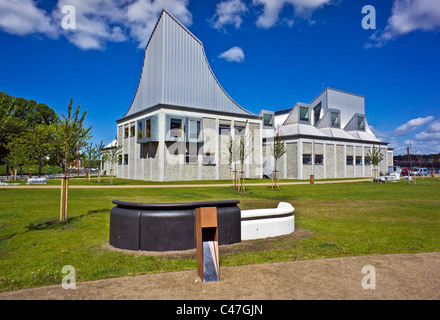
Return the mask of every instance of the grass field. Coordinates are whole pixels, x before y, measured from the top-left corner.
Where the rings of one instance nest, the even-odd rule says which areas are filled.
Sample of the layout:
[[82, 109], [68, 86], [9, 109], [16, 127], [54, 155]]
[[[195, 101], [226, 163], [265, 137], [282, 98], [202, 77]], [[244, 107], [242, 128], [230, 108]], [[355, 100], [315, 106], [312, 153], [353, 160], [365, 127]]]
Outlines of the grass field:
[[[49, 222], [59, 218], [59, 189], [14, 189], [0, 188], [0, 291], [52, 284], [60, 284], [63, 277], [62, 266], [69, 265], [75, 266], [77, 281], [89, 280], [146, 273], [196, 269], [195, 257], [151, 256], [129, 254], [108, 250], [104, 246], [109, 240], [109, 213], [115, 199], [138, 202], [175, 202], [229, 199], [240, 199], [240, 209], [277, 207], [279, 201], [289, 201], [295, 208], [295, 225], [298, 233], [302, 232], [307, 236], [257, 240], [256, 250], [237, 250], [220, 256], [220, 266], [360, 255], [440, 251], [440, 180], [436, 178], [417, 179], [417, 185], [410, 185], [406, 182], [376, 184], [368, 182], [282, 186], [279, 191], [272, 191], [270, 187], [249, 185], [247, 194], [240, 194], [229, 187], [177, 188], [158, 188], [70, 189], [69, 194], [69, 220], [62, 224]], [[127, 182], [114, 181], [123, 184]]]

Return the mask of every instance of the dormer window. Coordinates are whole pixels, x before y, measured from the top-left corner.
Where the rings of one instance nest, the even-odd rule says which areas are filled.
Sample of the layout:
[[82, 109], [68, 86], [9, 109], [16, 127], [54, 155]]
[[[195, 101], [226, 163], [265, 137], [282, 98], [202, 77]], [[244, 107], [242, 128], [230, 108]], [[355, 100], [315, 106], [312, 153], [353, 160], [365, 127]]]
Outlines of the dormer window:
[[335, 127], [339, 127], [340, 125], [340, 114], [337, 112], [331, 112], [331, 126]]
[[322, 107], [321, 102], [319, 104], [315, 106], [313, 110], [314, 116], [314, 124], [315, 126], [318, 122], [319, 121]]
[[363, 117], [358, 116], [357, 119], [357, 129], [360, 130], [364, 130], [365, 128], [365, 118]]
[[301, 121], [305, 121], [308, 122], [309, 120], [309, 108], [305, 107], [300, 107], [299, 113], [300, 119]]
[[273, 125], [273, 114], [264, 114], [263, 119], [263, 125], [268, 127], [272, 127]]

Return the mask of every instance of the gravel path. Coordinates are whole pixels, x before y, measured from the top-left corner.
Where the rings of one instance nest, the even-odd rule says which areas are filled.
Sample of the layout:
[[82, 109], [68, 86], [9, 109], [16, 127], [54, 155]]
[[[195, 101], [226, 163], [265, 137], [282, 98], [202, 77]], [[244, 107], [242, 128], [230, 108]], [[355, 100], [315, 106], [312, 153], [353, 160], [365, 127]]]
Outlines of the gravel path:
[[[14, 299], [57, 300], [111, 300], [115, 299], [132, 300], [169, 300], [173, 299], [190, 300], [258, 300], [262, 299], [275, 300], [311, 299], [364, 300], [376, 299], [383, 300], [404, 300], [411, 299], [440, 300], [440, 253], [419, 253], [411, 254], [376, 255], [354, 257], [322, 259], [227, 267], [220, 267], [220, 282], [204, 283], [198, 279], [196, 270], [116, 278], [76, 283], [76, 289], [65, 290], [59, 285], [43, 287], [0, 293], [0, 300]], [[374, 267], [375, 275], [375, 289], [364, 289], [362, 285], [372, 285], [371, 277], [373, 273], [371, 268], [362, 274], [363, 267], [368, 265]], [[366, 281], [365, 276], [371, 280]]]

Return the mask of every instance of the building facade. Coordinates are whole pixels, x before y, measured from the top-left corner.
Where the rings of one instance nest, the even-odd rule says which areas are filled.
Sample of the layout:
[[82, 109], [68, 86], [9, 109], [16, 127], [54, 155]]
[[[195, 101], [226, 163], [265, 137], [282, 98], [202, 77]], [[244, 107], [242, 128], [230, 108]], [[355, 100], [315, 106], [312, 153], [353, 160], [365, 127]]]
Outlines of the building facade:
[[[312, 173], [317, 178], [371, 177], [373, 168], [368, 157], [368, 152], [374, 146], [379, 147], [385, 158], [380, 164], [380, 170], [385, 171], [392, 162], [392, 150], [387, 148], [387, 143], [377, 139], [369, 128], [365, 114], [365, 100], [363, 96], [327, 88], [310, 103], [297, 103], [293, 108], [277, 111], [262, 110], [258, 116], [239, 106], [221, 87], [210, 67], [201, 42], [177, 20], [164, 10], [157, 23], [146, 47], [142, 71], [134, 99], [125, 115], [117, 121], [117, 138], [108, 147], [120, 146], [119, 162], [113, 168], [116, 176], [121, 178], [160, 181], [230, 179], [231, 169], [243, 171], [246, 178], [270, 177], [275, 164], [271, 150], [274, 136], [278, 131], [286, 145], [287, 151], [277, 163], [280, 178], [308, 179]], [[235, 146], [240, 139], [246, 142], [246, 156], [243, 164], [237, 158], [237, 151], [231, 158], [231, 140]], [[103, 168], [110, 168], [108, 162]]]
[[[387, 147], [388, 143], [380, 141], [373, 133], [369, 127], [365, 113], [365, 98], [362, 96], [326, 87], [311, 103], [297, 103], [293, 108], [276, 112], [262, 111], [261, 116], [274, 119], [265, 123], [263, 129], [263, 150], [264, 154], [263, 171], [268, 176], [275, 166], [272, 152], [274, 136], [278, 133], [282, 138], [286, 146], [286, 153], [278, 160], [277, 167], [280, 178], [301, 179], [309, 179], [312, 174], [316, 179], [369, 177], [373, 176], [373, 169], [384, 173], [393, 163], [393, 151]], [[383, 155], [383, 159], [376, 168], [372, 164], [369, 156], [374, 148], [378, 148]]]
[[253, 142], [252, 153], [247, 156], [243, 170], [246, 178], [261, 178], [262, 149], [261, 118], [239, 106], [223, 89], [212, 72], [200, 41], [178, 21], [165, 11], [163, 11], [146, 47], [143, 68], [137, 91], [130, 107], [124, 116], [117, 121], [117, 145], [122, 147], [120, 158], [116, 171], [117, 176], [123, 178], [159, 181], [229, 179], [229, 160], [228, 148], [230, 137], [251, 136]]

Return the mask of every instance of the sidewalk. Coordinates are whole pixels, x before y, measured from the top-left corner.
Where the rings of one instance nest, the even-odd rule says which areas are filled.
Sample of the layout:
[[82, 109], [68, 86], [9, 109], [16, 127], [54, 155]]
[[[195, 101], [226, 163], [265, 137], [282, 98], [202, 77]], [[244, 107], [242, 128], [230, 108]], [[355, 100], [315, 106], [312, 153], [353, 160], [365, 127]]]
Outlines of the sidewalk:
[[[230, 187], [233, 183], [219, 184], [214, 184], [164, 184], [142, 185], [69, 185], [69, 189], [94, 188], [160, 188], [179, 188], [202, 187]], [[0, 188], [15, 189], [36, 189], [40, 188], [55, 189], [59, 189], [61, 185], [21, 185], [19, 186], [0, 186]], [[344, 183], [363, 182], [372, 180], [363, 178], [361, 179], [337, 180], [314, 181], [314, 184]], [[307, 181], [293, 182], [280, 182], [279, 185], [294, 185], [311, 184], [308, 180]], [[257, 186], [269, 186], [273, 185], [270, 182], [266, 183], [251, 183], [246, 183], [246, 187]]]
[[[354, 300], [397, 300], [440, 299], [440, 253], [419, 253], [411, 254], [376, 255], [353, 257], [309, 260], [228, 267], [220, 267], [220, 282], [202, 283], [198, 277], [196, 270], [116, 278], [76, 283], [76, 289], [65, 290], [59, 285], [0, 293], [0, 299], [38, 299], [101, 300], [105, 299], [148, 300], [167, 300], [171, 299], [192, 300], [258, 300], [262, 299], [277, 300], [311, 299]], [[363, 282], [371, 285], [374, 281], [371, 267], [368, 272], [362, 273], [363, 266], [372, 266], [375, 273], [375, 289], [364, 289]]]

